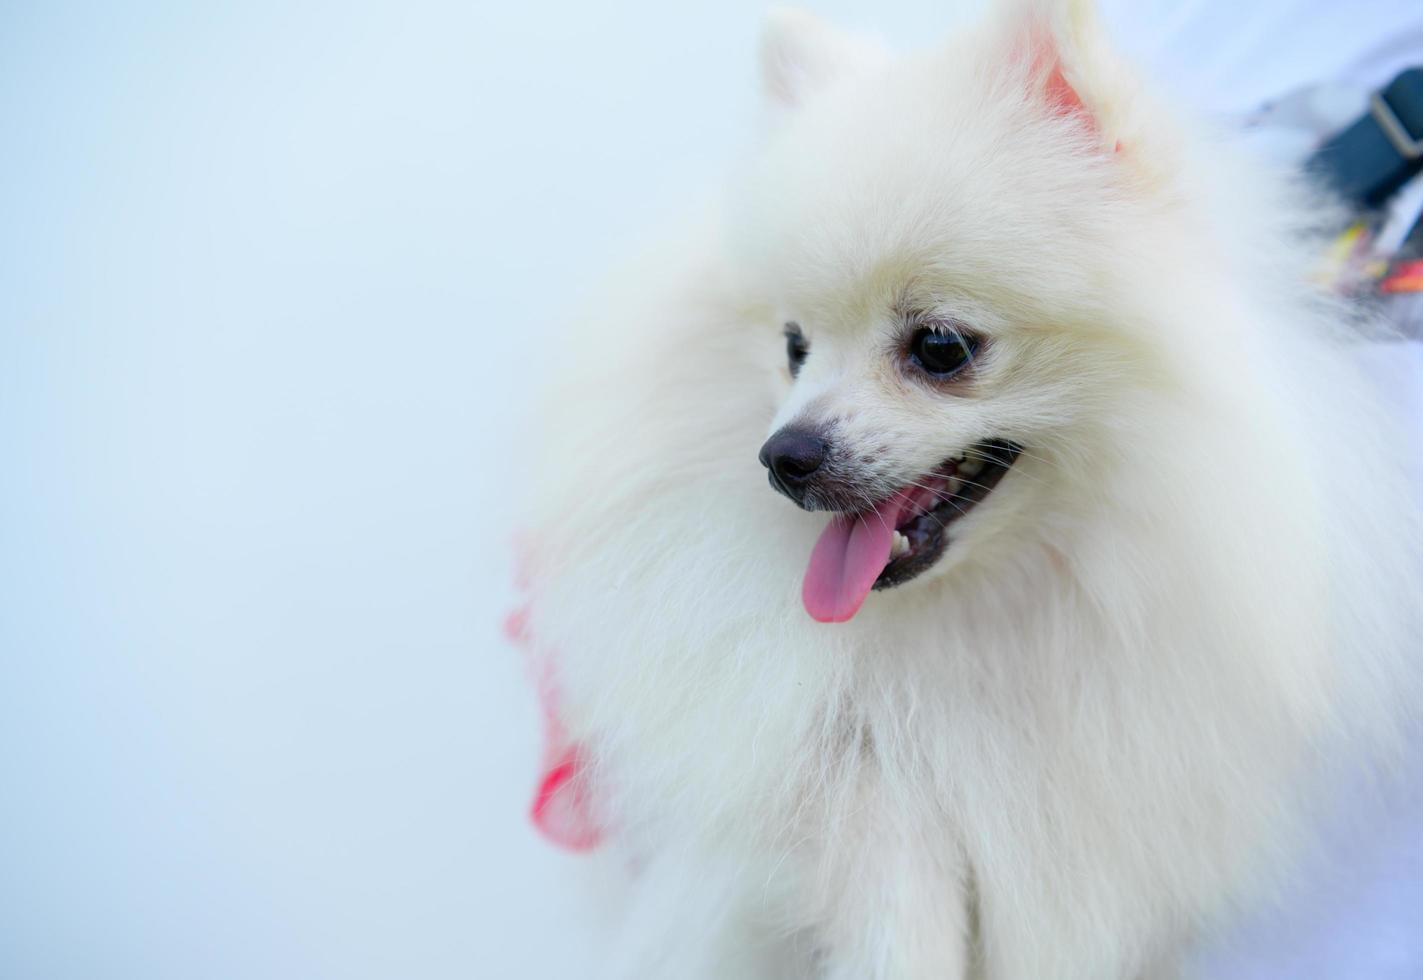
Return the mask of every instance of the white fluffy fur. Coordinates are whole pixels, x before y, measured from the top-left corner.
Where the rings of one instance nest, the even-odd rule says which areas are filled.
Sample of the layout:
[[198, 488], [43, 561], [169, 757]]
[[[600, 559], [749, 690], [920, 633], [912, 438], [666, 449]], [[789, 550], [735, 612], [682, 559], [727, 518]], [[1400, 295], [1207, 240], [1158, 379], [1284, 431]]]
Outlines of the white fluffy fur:
[[[899, 61], [797, 13], [773, 14], [762, 57], [778, 124], [737, 181], [722, 216], [646, 265], [572, 340], [578, 352], [550, 407], [535, 527], [534, 636], [557, 657], [566, 725], [594, 754], [593, 782], [617, 867], [627, 869], [627, 907], [609, 972], [624, 977], [1091, 978], [1174, 976], [1185, 945], [1282, 881], [1326, 799], [1330, 772], [1388, 755], [1412, 698], [1420, 533], [1388, 420], [1353, 361], [1357, 330], [1304, 283], [1313, 252], [1293, 196], [1182, 126], [1110, 58], [1088, 13], [1075, 5], [1016, 3], [950, 46]], [[806, 559], [827, 516], [801, 512], [767, 487], [756, 449], [778, 424], [835, 417], [852, 445], [883, 449], [878, 476], [889, 486], [928, 470], [972, 441], [1006, 435], [1027, 448], [998, 489], [966, 520], [929, 576], [871, 597], [851, 623], [817, 625], [798, 602]], [[936, 395], [898, 380], [885, 353], [898, 302], [954, 315], [990, 338], [972, 395]], [[1032, 53], [1047, 44], [1094, 120], [1052, 110]], [[781, 324], [790, 319], [805, 327], [812, 353], [794, 384], [785, 373]]]

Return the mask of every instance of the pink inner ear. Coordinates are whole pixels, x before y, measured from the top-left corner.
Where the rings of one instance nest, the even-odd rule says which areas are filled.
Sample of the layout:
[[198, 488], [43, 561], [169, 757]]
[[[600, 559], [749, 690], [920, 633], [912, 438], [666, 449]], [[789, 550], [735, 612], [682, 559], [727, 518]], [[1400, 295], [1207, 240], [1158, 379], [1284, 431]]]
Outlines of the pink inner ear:
[[1031, 30], [1028, 37], [1029, 56], [1034, 84], [1042, 84], [1041, 92], [1057, 115], [1078, 115], [1095, 127], [1095, 121], [1078, 93], [1067, 80], [1056, 41], [1050, 30], [1040, 26]]
[[1052, 53], [1048, 53], [1053, 59], [1052, 66], [1048, 73], [1045, 83], [1045, 93], [1050, 104], [1061, 114], [1079, 114], [1096, 129], [1095, 121], [1076, 91], [1067, 80], [1063, 72], [1061, 64]]
[[[1096, 119], [1065, 75], [1061, 58], [1054, 38], [1049, 30], [1040, 27], [1031, 31], [1028, 37], [1029, 58], [1032, 68], [1031, 77], [1036, 85], [1041, 78], [1042, 93], [1053, 112], [1060, 117], [1075, 116], [1093, 135], [1100, 136], [1100, 129]], [[1121, 148], [1119, 142], [1114, 148], [1114, 152], [1120, 152]]]

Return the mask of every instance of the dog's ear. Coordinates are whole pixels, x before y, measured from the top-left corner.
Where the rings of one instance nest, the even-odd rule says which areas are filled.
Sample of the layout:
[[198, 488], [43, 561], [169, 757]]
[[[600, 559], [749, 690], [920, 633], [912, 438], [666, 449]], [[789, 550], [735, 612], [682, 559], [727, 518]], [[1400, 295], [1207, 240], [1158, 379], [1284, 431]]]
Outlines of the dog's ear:
[[806, 11], [793, 7], [777, 6], [768, 11], [763, 26], [760, 47], [760, 69], [763, 94], [772, 107], [781, 110], [797, 108], [837, 82], [880, 64], [887, 59], [887, 50], [876, 41], [838, 29]]
[[1129, 85], [1101, 27], [1092, 0], [1011, 0], [1000, 7], [1000, 22], [1006, 62], [1018, 84], [1026, 85], [1028, 99], [1053, 116], [1070, 119], [1105, 149], [1121, 150], [1119, 131], [1122, 85]]

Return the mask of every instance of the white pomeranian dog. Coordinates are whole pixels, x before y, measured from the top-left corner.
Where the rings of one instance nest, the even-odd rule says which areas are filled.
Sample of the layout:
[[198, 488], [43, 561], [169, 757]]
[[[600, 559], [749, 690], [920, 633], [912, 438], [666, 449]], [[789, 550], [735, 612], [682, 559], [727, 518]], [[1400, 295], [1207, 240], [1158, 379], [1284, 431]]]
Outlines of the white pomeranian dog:
[[622, 878], [609, 973], [634, 978], [1128, 978], [1177, 976], [1191, 944], [1269, 898], [1299, 860], [1341, 774], [1388, 759], [1406, 732], [1420, 625], [1420, 526], [1393, 423], [1355, 361], [1364, 334], [1309, 281], [1317, 253], [1304, 200], [1183, 126], [1112, 56], [1090, 11], [1074, 1], [1005, 3], [976, 30], [926, 54], [898, 58], [794, 10], [771, 14], [761, 53], [771, 125], [716, 216], [649, 261], [567, 339], [568, 368], [550, 403], [527, 551], [531, 605], [522, 630], [545, 669], [559, 737], [575, 747], [541, 804], [560, 794]]

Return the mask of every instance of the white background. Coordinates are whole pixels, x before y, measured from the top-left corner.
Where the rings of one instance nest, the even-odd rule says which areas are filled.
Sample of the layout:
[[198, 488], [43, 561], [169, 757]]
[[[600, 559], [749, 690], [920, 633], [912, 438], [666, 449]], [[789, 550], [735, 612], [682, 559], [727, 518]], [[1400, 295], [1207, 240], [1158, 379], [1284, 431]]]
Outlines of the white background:
[[[566, 881], [575, 861], [540, 844], [522, 821], [538, 755], [535, 709], [497, 623], [510, 603], [507, 506], [522, 490], [511, 463], [527, 394], [577, 305], [607, 263], [688, 194], [712, 185], [755, 128], [753, 47], [761, 5], [740, 0], [692, 6], [647, 0], [495, 6], [430, 1], [371, 4], [6, 4], [0, 11], [0, 882], [0, 976], [21, 978], [582, 977], [586, 943]], [[1346, 72], [1383, 36], [1423, 38], [1417, 3], [1117, 3], [1111, 4], [1113, 30], [1186, 98], [1214, 111], [1240, 110], [1302, 82]], [[908, 44], [943, 33], [955, 19], [948, 2], [834, 3], [821, 11]]]

